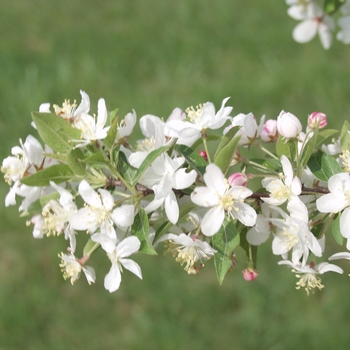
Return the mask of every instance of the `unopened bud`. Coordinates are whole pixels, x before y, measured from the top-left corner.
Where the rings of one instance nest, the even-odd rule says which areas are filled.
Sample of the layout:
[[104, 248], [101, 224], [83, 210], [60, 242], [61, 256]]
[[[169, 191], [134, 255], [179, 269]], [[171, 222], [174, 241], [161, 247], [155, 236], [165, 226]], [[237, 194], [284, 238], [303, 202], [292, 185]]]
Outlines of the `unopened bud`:
[[324, 113], [318, 112], [312, 112], [308, 117], [308, 126], [310, 129], [314, 129], [318, 127], [321, 129], [322, 128], [326, 127], [328, 123], [327, 122], [327, 117]]
[[302, 125], [298, 118], [294, 115], [291, 113], [283, 111], [281, 111], [281, 112], [277, 119], [277, 129], [279, 134], [288, 139], [297, 137], [301, 132], [302, 130]]
[[238, 172], [231, 174], [228, 179], [230, 186], [246, 186], [248, 182], [248, 178], [246, 174]]
[[208, 160], [207, 152], [203, 150], [199, 150], [201, 151], [198, 151], [198, 153], [205, 161], [209, 161]]
[[277, 123], [277, 121], [272, 119], [268, 120], [267, 120], [264, 125], [260, 135], [261, 139], [265, 142], [276, 142], [278, 138]]
[[254, 269], [250, 268], [246, 268], [248, 269], [243, 270], [243, 278], [247, 281], [254, 281], [258, 276], [258, 272]]

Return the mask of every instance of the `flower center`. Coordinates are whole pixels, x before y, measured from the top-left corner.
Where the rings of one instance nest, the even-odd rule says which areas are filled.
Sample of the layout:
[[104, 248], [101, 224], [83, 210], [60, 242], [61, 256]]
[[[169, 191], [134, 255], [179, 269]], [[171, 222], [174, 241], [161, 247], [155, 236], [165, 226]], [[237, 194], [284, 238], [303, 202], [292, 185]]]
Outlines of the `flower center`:
[[203, 105], [201, 104], [197, 106], [195, 108], [192, 106], [186, 109], [186, 112], [188, 117], [193, 124], [199, 124], [200, 119], [201, 117]]
[[[313, 273], [306, 273], [302, 275], [296, 273], [296, 277], [301, 279], [296, 283], [296, 289], [304, 288], [306, 291], [308, 296], [310, 291], [314, 292], [314, 289], [317, 288], [321, 291], [324, 287], [325, 286], [321, 283], [321, 279], [318, 277]], [[291, 271], [295, 272], [297, 271], [293, 270]]]
[[53, 107], [55, 111], [56, 114], [61, 117], [68, 120], [72, 119], [74, 116], [75, 111], [77, 107], [76, 100], [74, 100], [73, 104], [70, 104], [70, 100], [67, 100], [67, 99], [63, 102], [62, 107], [60, 107], [57, 105], [53, 105]]
[[347, 150], [346, 150], [341, 154], [338, 156], [342, 159], [342, 163], [343, 171], [346, 172], [350, 172], [350, 152]]
[[299, 241], [299, 238], [295, 231], [289, 230], [288, 228], [284, 227], [282, 231], [277, 233], [278, 237], [282, 242], [285, 247], [286, 247], [288, 251], [292, 249]]
[[275, 199], [278, 200], [282, 200], [290, 197], [292, 194], [291, 190], [280, 181], [282, 180], [274, 180], [270, 183], [274, 186], [271, 186], [271, 188], [270, 197]]
[[82, 267], [76, 260], [73, 256], [70, 256], [66, 254], [61, 253], [59, 256], [61, 259], [61, 264], [59, 265], [63, 274], [63, 277], [66, 281], [66, 279], [70, 279], [72, 286], [79, 277], [81, 272]]
[[145, 151], [149, 153], [155, 149], [155, 139], [153, 135], [151, 138], [145, 138], [142, 142], [138, 144], [137, 149], [140, 151]]

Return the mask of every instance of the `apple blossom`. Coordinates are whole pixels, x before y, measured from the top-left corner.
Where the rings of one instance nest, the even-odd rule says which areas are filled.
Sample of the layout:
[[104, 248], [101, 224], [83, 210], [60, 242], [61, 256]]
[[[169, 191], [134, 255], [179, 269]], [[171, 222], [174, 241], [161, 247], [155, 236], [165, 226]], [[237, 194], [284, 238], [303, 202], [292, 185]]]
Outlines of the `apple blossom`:
[[196, 187], [191, 195], [192, 202], [200, 206], [206, 207], [210, 208], [202, 219], [201, 228], [204, 235], [211, 236], [218, 232], [223, 223], [226, 211], [228, 216], [238, 220], [247, 226], [252, 226], [255, 224], [257, 215], [254, 209], [244, 202], [244, 199], [251, 195], [252, 191], [242, 186], [236, 186], [230, 187], [221, 170], [214, 164], [209, 164], [203, 177], [206, 187]]
[[142, 275], [140, 267], [137, 263], [130, 259], [126, 258], [133, 254], [139, 251], [140, 247], [140, 242], [138, 238], [134, 236], [127, 237], [122, 241], [117, 244], [116, 239], [111, 237], [104, 234], [95, 234], [90, 238], [95, 242], [100, 243], [102, 247], [106, 252], [108, 257], [112, 264], [111, 268], [108, 274], [105, 276], [104, 283], [105, 288], [111, 293], [115, 291], [119, 288], [121, 281], [121, 277], [122, 267], [132, 272], [138, 277], [142, 280]]
[[299, 261], [298, 263], [294, 263], [288, 260], [283, 260], [278, 263], [280, 265], [286, 265], [290, 266], [293, 270], [292, 271], [296, 273], [296, 277], [300, 279], [296, 284], [296, 289], [304, 288], [308, 296], [310, 291], [314, 291], [315, 287], [321, 290], [325, 287], [321, 284], [321, 279], [316, 275], [323, 274], [327, 272], [332, 271], [341, 274], [343, 273], [343, 270], [339, 267], [333, 264], [330, 264], [326, 262], [321, 263], [316, 265], [312, 262], [308, 265], [302, 265]]
[[265, 142], [276, 142], [278, 138], [277, 123], [277, 121], [272, 119], [269, 119], [264, 123], [263, 128], [260, 135], [261, 139]]
[[324, 113], [318, 112], [312, 112], [308, 117], [308, 128], [313, 129], [317, 128], [317, 127], [321, 129], [327, 126], [327, 117]]

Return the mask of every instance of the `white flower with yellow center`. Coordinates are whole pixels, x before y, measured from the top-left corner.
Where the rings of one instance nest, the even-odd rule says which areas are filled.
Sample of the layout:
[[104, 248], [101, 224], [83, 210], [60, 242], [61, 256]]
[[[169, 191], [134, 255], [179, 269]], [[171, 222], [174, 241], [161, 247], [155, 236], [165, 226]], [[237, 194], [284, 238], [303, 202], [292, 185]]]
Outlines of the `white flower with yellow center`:
[[168, 251], [171, 252], [176, 259], [176, 261], [181, 263], [181, 266], [185, 265], [184, 269], [190, 274], [196, 274], [198, 270], [196, 268], [195, 264], [200, 260], [201, 266], [199, 267], [203, 267], [202, 261], [210, 259], [217, 251], [211, 247], [208, 243], [199, 239], [197, 235], [191, 236], [181, 233], [180, 235], [172, 234], [167, 234], [162, 237], [158, 242], [169, 240], [169, 244]]
[[83, 271], [89, 284], [94, 283], [96, 278], [95, 272], [93, 268], [89, 266], [83, 266], [79, 261], [74, 255], [72, 252], [68, 254], [61, 253], [59, 256], [61, 259], [61, 264], [59, 265], [63, 274], [64, 279], [70, 279], [72, 286], [76, 280], [80, 278], [81, 271]]
[[217, 113], [215, 111], [214, 103], [208, 102], [203, 105], [200, 105], [195, 108], [192, 107], [187, 109], [186, 108], [187, 118], [182, 120], [178, 118], [179, 119], [170, 120], [166, 123], [167, 133], [174, 132], [178, 133], [180, 139], [182, 144], [189, 145], [193, 144], [198, 139], [199, 139], [203, 130], [211, 129], [216, 130], [223, 126], [227, 120], [231, 120], [230, 114], [233, 108], [233, 107], [224, 106], [230, 97], [223, 99], [221, 107]]
[[296, 289], [304, 288], [309, 296], [310, 291], [314, 292], [315, 288], [322, 290], [325, 286], [321, 283], [321, 279], [316, 275], [323, 274], [327, 272], [332, 271], [341, 274], [343, 273], [343, 270], [339, 267], [333, 264], [330, 264], [326, 262], [321, 263], [316, 265], [312, 262], [308, 265], [303, 266], [300, 262], [296, 264], [292, 262], [287, 260], [283, 260], [278, 263], [280, 265], [287, 265], [292, 268], [292, 272], [296, 273], [296, 277], [300, 279], [296, 284]]
[[93, 141], [99, 140], [103, 140], [107, 135], [108, 131], [110, 127], [105, 127], [107, 120], [107, 110], [105, 101], [102, 97], [98, 102], [98, 111], [97, 118], [88, 114], [82, 114], [76, 118], [74, 122], [74, 126], [81, 131], [81, 140], [73, 140], [78, 143], [76, 147], [83, 147], [89, 144]]
[[78, 212], [71, 218], [70, 223], [71, 227], [77, 230], [86, 230], [91, 234], [95, 233], [98, 229], [103, 233], [111, 237], [116, 237], [116, 232], [114, 227], [114, 223], [121, 228], [126, 228], [132, 225], [134, 218], [134, 206], [126, 204], [120, 206], [113, 210], [114, 204], [114, 198], [107, 190], [99, 189], [98, 193], [94, 190], [91, 187], [84, 179], [79, 186], [79, 193], [86, 203], [85, 207], [78, 210]]
[[123, 267], [133, 273], [142, 280], [142, 275], [140, 266], [135, 262], [127, 257], [138, 252], [140, 248], [141, 244], [139, 240], [136, 236], [131, 236], [126, 238], [122, 241], [117, 244], [117, 238], [112, 238], [104, 234], [95, 234], [91, 236], [92, 241], [99, 243], [106, 252], [108, 257], [112, 264], [111, 268], [108, 274], [105, 276], [104, 283], [105, 288], [110, 292], [114, 292], [119, 288], [121, 281], [121, 274]]
[[326, 194], [317, 199], [316, 204], [318, 210], [322, 213], [337, 213], [342, 211], [340, 218], [340, 230], [343, 237], [347, 238], [347, 249], [350, 249], [350, 177], [349, 173], [340, 173], [334, 175], [329, 178], [328, 183], [329, 194]]
[[254, 209], [244, 202], [244, 199], [248, 197], [252, 194], [252, 191], [242, 186], [232, 186], [231, 188], [219, 167], [214, 164], [209, 164], [203, 177], [206, 187], [196, 187], [191, 195], [192, 202], [200, 206], [207, 207], [211, 207], [204, 216], [201, 222], [201, 228], [204, 235], [211, 236], [219, 231], [223, 223], [226, 214], [230, 217], [238, 220], [246, 226], [253, 226], [256, 221], [257, 215]]
[[276, 227], [275, 234], [272, 245], [272, 250], [275, 255], [280, 255], [286, 260], [289, 251], [292, 251], [292, 260], [294, 264], [298, 263], [302, 257], [302, 265], [305, 265], [309, 255], [309, 250], [316, 256], [320, 257], [322, 254], [322, 248], [319, 242], [309, 229], [308, 225], [309, 221], [308, 216], [308, 211], [304, 203], [297, 197], [293, 197], [288, 204], [287, 208], [290, 213], [290, 217], [283, 211], [279, 208], [275, 208], [273, 209], [279, 212], [283, 219], [275, 218], [270, 218], [270, 222]]
[[262, 200], [271, 205], [278, 206], [295, 196], [298, 196], [301, 192], [302, 187], [300, 179], [296, 176], [294, 177], [292, 165], [286, 156], [282, 155], [281, 160], [283, 174], [281, 174], [279, 179], [277, 178], [269, 177], [262, 180], [262, 184], [270, 194], [270, 198], [261, 198]]

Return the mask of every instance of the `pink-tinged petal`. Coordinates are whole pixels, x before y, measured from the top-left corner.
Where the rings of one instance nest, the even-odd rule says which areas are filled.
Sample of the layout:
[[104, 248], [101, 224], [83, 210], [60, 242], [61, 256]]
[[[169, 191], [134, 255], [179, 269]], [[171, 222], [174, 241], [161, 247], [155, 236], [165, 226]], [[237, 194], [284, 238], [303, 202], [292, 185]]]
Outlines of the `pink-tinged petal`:
[[108, 253], [112, 253], [116, 248], [116, 239], [117, 238], [113, 239], [109, 236], [105, 234], [96, 233], [98, 234], [92, 234], [91, 239], [92, 241], [100, 244], [103, 249]]
[[224, 176], [221, 170], [218, 166], [213, 163], [211, 163], [206, 167], [206, 171], [203, 177], [204, 181], [208, 188], [218, 192], [220, 195], [224, 194], [227, 188], [227, 184]]
[[211, 207], [219, 203], [219, 199], [216, 193], [212, 190], [207, 187], [196, 187], [193, 192], [192, 191], [191, 198], [192, 202], [200, 206], [207, 207]]
[[316, 200], [316, 205], [318, 210], [322, 213], [335, 213], [339, 212], [343, 210], [345, 206], [345, 197], [343, 193], [335, 192], [337, 193], [330, 193], [322, 196]]
[[233, 216], [246, 226], [250, 227], [255, 225], [257, 217], [257, 215], [254, 209], [247, 204], [245, 203], [237, 202], [234, 204], [234, 208], [232, 212]]
[[141, 243], [140, 243], [139, 239], [135, 236], [129, 236], [119, 243], [116, 248], [116, 254], [120, 257], [122, 258], [127, 257], [139, 251]]
[[112, 219], [118, 227], [122, 227], [124, 228], [128, 227], [132, 225], [134, 221], [135, 211], [135, 209], [133, 205], [127, 205], [125, 204], [113, 210], [112, 214], [111, 212], [111, 217]]
[[169, 195], [166, 197], [164, 202], [165, 206], [165, 210], [167, 217], [171, 223], [176, 224], [179, 218], [179, 209], [175, 194], [174, 194], [172, 190]]
[[114, 199], [110, 192], [106, 190], [102, 189], [99, 189], [98, 191], [100, 194], [103, 205], [108, 211], [111, 211], [113, 209], [114, 205]]
[[134, 261], [130, 259], [120, 259], [120, 263], [122, 264], [124, 268], [135, 274], [135, 275], [141, 279], [142, 279], [142, 274], [140, 266]]
[[189, 187], [195, 182], [197, 174], [195, 170], [191, 170], [191, 171], [187, 173], [186, 169], [182, 168], [178, 170], [177, 170], [173, 176], [172, 178], [172, 182], [173, 188], [178, 189], [184, 189]]
[[306, 20], [300, 23], [294, 28], [293, 33], [293, 37], [296, 42], [303, 43], [309, 42], [316, 35], [318, 26], [317, 21], [309, 19], [311, 20]]
[[340, 220], [340, 229], [342, 236], [346, 238], [350, 238], [350, 208], [346, 208], [341, 215]]
[[111, 293], [119, 289], [119, 288], [121, 281], [121, 273], [119, 268], [118, 265], [113, 263], [110, 270], [106, 276], [105, 275], [104, 283], [104, 287]]
[[208, 210], [208, 211], [204, 216], [201, 223], [201, 229], [203, 234], [210, 237], [217, 233], [220, 229], [222, 225], [224, 220], [225, 214], [224, 210], [220, 207], [216, 206]]
[[83, 180], [79, 185], [79, 189], [78, 189], [81, 196], [88, 205], [101, 208], [102, 207], [102, 203], [100, 197], [97, 192], [93, 190], [86, 180]]

